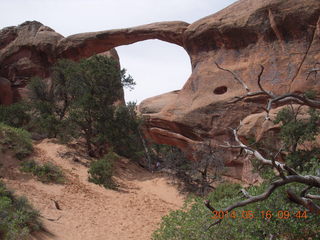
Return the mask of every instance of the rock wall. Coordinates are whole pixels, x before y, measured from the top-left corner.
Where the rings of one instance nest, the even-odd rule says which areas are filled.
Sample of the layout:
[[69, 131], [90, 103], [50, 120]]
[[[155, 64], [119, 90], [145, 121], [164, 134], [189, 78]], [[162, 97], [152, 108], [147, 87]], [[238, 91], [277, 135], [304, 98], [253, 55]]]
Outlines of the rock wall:
[[[244, 117], [264, 111], [260, 108], [265, 105], [265, 99], [261, 96], [246, 98], [240, 101], [232, 102], [238, 97], [247, 93], [241, 84], [234, 79], [233, 75], [218, 68], [215, 63], [233, 72], [242, 79], [251, 91], [258, 90], [257, 80], [261, 64], [265, 69], [260, 81], [264, 88], [278, 94], [293, 92], [303, 92], [310, 89], [319, 90], [320, 84], [320, 76], [314, 75], [307, 77], [310, 70], [320, 64], [320, 0], [240, 0], [221, 11], [190, 24], [183, 22], [167, 22], [155, 23], [132, 28], [77, 34], [65, 38], [51, 29], [37, 22], [27, 22], [17, 27], [11, 27], [0, 30], [0, 99], [1, 103], [10, 103], [10, 96], [16, 96], [15, 88], [23, 87], [27, 79], [35, 75], [45, 77], [50, 74], [49, 69], [59, 58], [67, 58], [76, 60], [109, 50], [115, 47], [148, 39], [158, 39], [182, 46], [190, 56], [192, 67], [192, 74], [182, 89], [144, 100], [140, 105], [140, 112], [148, 118], [146, 134], [157, 142], [177, 146], [190, 154], [195, 145], [206, 139], [211, 139], [212, 146], [218, 146], [224, 141], [234, 141], [228, 128], [237, 126]], [[237, 158], [237, 150], [225, 152], [225, 161], [231, 176], [245, 180], [250, 165], [246, 160]], [[12, 93], [8, 87], [8, 82], [8, 78], [12, 86]]]
[[[243, 80], [252, 92], [259, 90], [257, 82], [261, 64], [265, 69], [260, 81], [266, 90], [270, 90], [277, 94], [281, 94], [293, 92], [303, 92], [311, 89], [319, 91], [320, 87], [320, 75], [308, 76], [310, 70], [320, 63], [320, 2], [316, 0], [303, 1], [299, 0], [240, 0], [222, 11], [202, 19], [190, 25], [183, 34], [184, 47], [191, 57], [192, 74], [182, 89], [177, 92], [173, 92], [145, 100], [140, 105], [140, 111], [150, 116], [147, 132], [152, 138], [161, 143], [174, 144], [187, 151], [191, 151], [195, 144], [209, 138], [213, 146], [219, 147], [224, 141], [233, 142], [233, 137], [229, 128], [235, 128], [244, 117], [265, 111], [261, 108], [266, 106], [266, 100], [260, 96], [246, 98], [235, 103], [234, 99], [247, 93], [244, 87], [236, 81], [231, 73], [218, 68], [215, 63], [226, 69], [230, 70]], [[226, 165], [231, 176], [246, 180], [249, 166], [247, 160], [237, 157], [240, 150], [226, 151], [224, 155]], [[250, 176], [248, 181], [255, 181]]]

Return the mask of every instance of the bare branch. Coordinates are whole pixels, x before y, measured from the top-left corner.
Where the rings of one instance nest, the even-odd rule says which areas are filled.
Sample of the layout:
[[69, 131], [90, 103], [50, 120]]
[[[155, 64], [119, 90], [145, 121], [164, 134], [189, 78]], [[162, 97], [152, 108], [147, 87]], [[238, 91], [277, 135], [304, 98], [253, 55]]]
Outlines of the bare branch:
[[242, 84], [242, 85], [248, 93], [249, 91], [250, 93], [250, 89], [248, 87], [241, 78], [236, 75], [235, 73], [228, 69], [223, 68], [220, 66], [219, 65], [216, 61], [215, 63], [218, 68], [218, 69], [228, 72], [233, 75], [234, 79], [241, 84]]
[[264, 69], [263, 65], [260, 65], [261, 69], [261, 70], [258, 76], [258, 85], [261, 91], [268, 93], [264, 90], [264, 89], [261, 84], [261, 77], [264, 71]]
[[[290, 183], [300, 183], [320, 188], [320, 177], [317, 177], [308, 175], [304, 176], [298, 175], [294, 175], [290, 176], [287, 176], [286, 179], [282, 179], [275, 181], [269, 186], [265, 192], [259, 195], [255, 196], [251, 196], [247, 199], [233, 204], [223, 209], [224, 212], [228, 211], [229, 212], [237, 208], [245, 206], [249, 204], [265, 200], [279, 187], [286, 185]], [[302, 205], [308, 209], [313, 213], [320, 215], [320, 207], [314, 203], [309, 199], [299, 197], [294, 194], [290, 193], [289, 198], [293, 201], [301, 205]], [[211, 206], [210, 202], [207, 200], [205, 203], [207, 207], [211, 210], [216, 208]], [[221, 221], [218, 222], [214, 224], [220, 223]]]
[[305, 197], [310, 199], [319, 200], [320, 200], [320, 195], [318, 195], [306, 194], [306, 196]]
[[[271, 160], [264, 158], [261, 153], [254, 149], [249, 147], [241, 142], [238, 136], [237, 131], [236, 129], [233, 129], [233, 133], [236, 141], [239, 145], [238, 148], [240, 148], [244, 149], [246, 153], [251, 155], [255, 156], [257, 160], [259, 160], [261, 164], [266, 165], [268, 165], [274, 167], [276, 166], [276, 168], [279, 172], [278, 168], [284, 170], [286, 170], [289, 174], [290, 175], [299, 175], [295, 170], [287, 166], [286, 164]], [[231, 146], [234, 148], [237, 146]]]
[[266, 115], [265, 119], [268, 120], [270, 120], [269, 114], [272, 107], [273, 100], [271, 99], [269, 99], [267, 104], [266, 111]]
[[241, 189], [240, 192], [247, 198], [251, 198], [252, 197], [245, 189]]
[[239, 147], [244, 149], [246, 153], [254, 156], [264, 165], [274, 166], [274, 164], [282, 169], [284, 169], [284, 167], [282, 167], [286, 164], [281, 163], [277, 161], [276, 160], [273, 164], [272, 160], [267, 159], [263, 157], [261, 153], [256, 150], [249, 147], [241, 142], [238, 136], [236, 128], [235, 130], [234, 128], [233, 133], [236, 141], [239, 145]]
[[[315, 67], [309, 71], [306, 79], [308, 80], [311, 74], [314, 73], [315, 75], [315, 79], [317, 75], [317, 74], [320, 70], [320, 68], [317, 68]], [[317, 64], [319, 64], [318, 62]]]
[[[234, 103], [249, 97], [261, 95], [265, 95], [269, 97], [266, 110], [267, 111], [267, 115], [266, 119], [269, 120], [269, 113], [271, 109], [273, 104], [277, 103], [281, 105], [287, 104], [290, 103], [295, 103], [309, 106], [315, 108], [320, 108], [320, 101], [310, 99], [302, 95], [291, 93], [285, 94], [278, 96], [274, 95], [271, 91], [268, 91], [264, 89], [261, 83], [261, 78], [263, 74], [264, 70], [264, 66], [260, 65], [261, 69], [259, 74], [258, 75], [258, 83], [259, 89], [262, 91], [254, 92], [250, 92], [250, 90], [243, 80], [239, 77], [232, 71], [228, 69], [226, 69], [222, 67], [216, 62], [215, 63], [218, 69], [228, 72], [233, 76], [236, 81], [240, 83], [244, 87], [247, 92], [247, 94], [243, 96], [239, 97], [238, 98], [237, 96], [235, 100], [230, 101], [230, 103]], [[320, 63], [316, 63], [314, 69], [310, 70], [307, 78], [308, 80], [309, 75], [313, 72], [317, 73], [320, 69], [320, 68], [316, 68], [316, 65]]]
[[274, 167], [278, 172], [281, 178], [283, 179], [287, 178], [286, 177], [283, 170], [280, 166], [275, 163], [276, 161], [277, 156], [280, 154], [283, 149], [284, 146], [282, 146], [278, 151], [272, 158], [272, 162]]
[[283, 166], [285, 170], [290, 174], [288, 175], [299, 175], [295, 170], [289, 167], [285, 164], [283, 165], [285, 166]]
[[249, 204], [267, 199], [273, 192], [276, 189], [281, 186], [291, 183], [295, 182], [297, 183], [301, 183], [312, 186], [320, 187], [320, 177], [295, 175], [296, 176], [289, 176], [285, 179], [278, 180], [272, 183], [265, 192], [257, 196], [252, 196], [252, 197], [248, 199], [234, 204], [226, 208], [224, 211], [230, 211], [236, 208], [245, 206]]
[[303, 190], [300, 194], [301, 197], [305, 197], [305, 196], [307, 193], [312, 187], [313, 186], [308, 186], [304, 189]]
[[[207, 208], [212, 212], [216, 211], [216, 209], [211, 205], [209, 200], [205, 200], [204, 203]], [[218, 219], [218, 220], [209, 225], [209, 227], [205, 230], [207, 230], [213, 226], [219, 224], [222, 220], [223, 219]]]
[[308, 71], [308, 75], [306, 81], [308, 79], [309, 75], [313, 72], [318, 73], [316, 72], [320, 71], [320, 68], [317, 67], [317, 65], [320, 65], [320, 62], [316, 62], [314, 65], [314, 67], [310, 70]]
[[305, 207], [306, 208], [312, 213], [317, 214], [315, 215], [320, 215], [320, 206], [315, 203], [310, 199], [302, 197], [300, 197], [293, 192], [294, 191], [290, 190], [291, 189], [287, 190], [287, 194], [289, 199], [294, 202]]
[[287, 103], [294, 103], [306, 105], [313, 108], [320, 108], [320, 101], [310, 99], [302, 95], [295, 94], [293, 93], [289, 93], [291, 94], [286, 94], [279, 96], [275, 97], [272, 101], [274, 103], [279, 102], [282, 104]]
[[264, 71], [264, 69], [263, 65], [260, 65], [261, 69], [259, 74], [258, 77], [258, 85], [261, 91], [269, 96], [269, 97], [274, 98], [274, 94], [271, 92], [267, 91], [262, 87], [261, 82], [261, 78]]
[[238, 97], [234, 100], [233, 100], [228, 103], [234, 103], [242, 100], [249, 97], [254, 96], [261, 95], [265, 95], [269, 96], [269, 98], [265, 110], [267, 114], [266, 116], [266, 120], [270, 120], [269, 114], [273, 106], [273, 105], [280, 106], [293, 103], [297, 104], [304, 105], [314, 108], [320, 109], [320, 101], [318, 100], [313, 100], [306, 97], [302, 95], [291, 93], [278, 96], [273, 95], [272, 93], [264, 90], [260, 92], [257, 92], [249, 93], [243, 96], [239, 97]]
[[274, 168], [278, 171], [279, 175], [282, 179], [286, 179], [286, 177], [283, 170], [280, 166], [276, 164], [276, 162], [274, 158], [272, 158], [272, 163]]
[[[292, 201], [307, 208], [311, 212], [320, 215], [320, 206], [319, 206], [311, 200], [320, 200], [320, 196], [318, 195], [306, 194], [312, 187], [320, 188], [320, 169], [316, 176], [306, 175], [304, 176], [299, 174], [293, 169], [283, 163], [276, 161], [276, 157], [279, 155], [283, 148], [283, 146], [271, 160], [266, 158], [258, 151], [243, 143], [239, 138], [237, 132], [241, 125], [241, 121], [237, 129], [232, 129], [235, 140], [238, 145], [231, 145], [230, 143], [226, 143], [226, 145], [220, 147], [231, 148], [239, 148], [244, 150], [248, 154], [252, 155], [263, 165], [267, 165], [272, 167], [278, 171], [281, 178], [271, 183], [264, 193], [256, 196], [252, 196], [244, 189], [240, 190], [247, 199], [233, 204], [222, 210], [230, 212], [233, 209], [245, 206], [249, 204], [265, 200], [279, 187], [292, 183], [298, 183], [305, 184], [307, 187], [302, 191], [300, 196], [297, 196], [293, 191], [289, 190], [287, 192], [288, 198]], [[250, 97], [261, 96], [266, 96], [268, 101], [265, 110], [267, 114], [266, 116], [266, 120], [270, 120], [269, 114], [273, 106], [280, 106], [288, 104], [296, 104], [305, 105], [314, 108], [320, 109], [320, 101], [311, 99], [301, 94], [290, 93], [277, 96], [272, 93], [264, 89], [261, 83], [261, 78], [265, 68], [261, 65], [261, 69], [258, 75], [258, 86], [261, 91], [252, 93], [242, 80], [232, 71], [221, 67], [216, 63], [215, 63], [219, 69], [226, 71], [232, 74], [236, 81], [237, 81], [243, 85], [247, 92], [245, 96], [237, 97], [229, 103], [232, 103], [243, 100]], [[320, 69], [320, 68], [316, 68], [317, 62], [314, 68], [309, 72], [308, 77], [314, 71], [316, 75]], [[209, 201], [206, 201], [206, 207], [212, 211], [216, 211], [214, 207], [211, 206]], [[210, 225], [210, 227], [221, 222], [221, 219]], [[297, 116], [301, 107], [300, 106], [296, 115]]]
[[205, 206], [212, 212], [217, 210], [211, 205], [209, 200], [205, 200], [204, 202]]
[[235, 97], [235, 99], [228, 102], [229, 103], [235, 103], [249, 97], [253, 97], [263, 95], [268, 96], [265, 92], [261, 91], [257, 91], [259, 92], [249, 92], [246, 94], [242, 96], [238, 97], [239, 96]]
[[277, 158], [280, 153], [281, 153], [284, 148], [284, 145], [282, 145], [278, 151], [273, 157], [275, 160]]
[[308, 191], [314, 187], [312, 186], [308, 186], [300, 193], [300, 197], [303, 197], [316, 200], [320, 200], [320, 195], [317, 195], [307, 194]]

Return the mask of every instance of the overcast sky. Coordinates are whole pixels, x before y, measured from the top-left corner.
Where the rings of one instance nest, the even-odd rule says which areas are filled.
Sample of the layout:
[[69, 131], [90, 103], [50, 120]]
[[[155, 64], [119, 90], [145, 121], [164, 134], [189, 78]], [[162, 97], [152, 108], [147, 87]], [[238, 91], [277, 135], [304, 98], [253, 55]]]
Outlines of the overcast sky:
[[[201, 18], [218, 11], [236, 1], [234, 0], [0, 0], [0, 28], [16, 25], [28, 20], [36, 20], [52, 28], [56, 31], [65, 36], [82, 32], [88, 32], [130, 27], [154, 22], [179, 20], [191, 23]], [[121, 64], [135, 80], [137, 84], [133, 91], [125, 91], [125, 95], [126, 101], [135, 101], [139, 102], [146, 98], [158, 95], [167, 92], [180, 89], [186, 81], [191, 73], [191, 69], [189, 57], [182, 47], [157, 40], [150, 40], [116, 48], [120, 57]]]

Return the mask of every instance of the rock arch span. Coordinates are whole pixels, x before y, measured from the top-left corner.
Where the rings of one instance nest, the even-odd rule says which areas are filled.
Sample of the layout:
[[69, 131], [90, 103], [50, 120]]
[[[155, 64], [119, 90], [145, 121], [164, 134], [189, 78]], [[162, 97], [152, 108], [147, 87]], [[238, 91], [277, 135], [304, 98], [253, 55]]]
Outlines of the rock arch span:
[[126, 45], [145, 40], [156, 39], [175, 44], [184, 47], [184, 43], [183, 34], [189, 25], [188, 23], [177, 21], [172, 22], [161, 22], [149, 24], [131, 28], [111, 30], [97, 32], [76, 34], [60, 40], [57, 45], [57, 56], [65, 58], [71, 58], [76, 60], [88, 57], [98, 53], [104, 52], [118, 46]]
[[0, 103], [11, 103], [19, 95], [29, 78], [36, 76], [44, 78], [50, 76], [50, 68], [58, 59], [63, 58], [78, 60], [89, 57], [96, 54], [110, 51], [108, 55], [118, 59], [117, 53], [113, 48], [120, 46], [151, 39], [157, 39], [184, 47], [183, 34], [189, 25], [188, 23], [178, 21], [170, 22], [162, 22], [149, 24], [131, 28], [111, 30], [77, 34], [66, 37], [64, 37], [50, 28], [35, 21], [28, 21], [16, 27], [8, 27], [0, 30], [0, 76], [10, 81], [12, 86], [12, 93], [8, 93], [8, 88], [0, 88], [0, 95], [3, 96]]

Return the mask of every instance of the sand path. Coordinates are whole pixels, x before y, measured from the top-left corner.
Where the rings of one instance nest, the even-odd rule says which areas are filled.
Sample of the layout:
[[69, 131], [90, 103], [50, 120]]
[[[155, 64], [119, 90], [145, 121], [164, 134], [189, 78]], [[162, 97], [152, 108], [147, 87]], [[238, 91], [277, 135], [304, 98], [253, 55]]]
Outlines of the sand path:
[[[4, 173], [4, 180], [9, 188], [13, 189], [17, 194], [26, 196], [43, 217], [44, 226], [48, 230], [49, 234], [39, 234], [33, 239], [56, 240], [126, 240], [130, 239], [139, 240], [149, 240], [153, 231], [158, 227], [161, 217], [165, 215], [171, 210], [182, 207], [184, 198], [169, 181], [168, 177], [157, 173], [151, 173], [125, 159], [121, 159], [116, 165], [116, 180], [120, 185], [120, 191], [107, 190], [102, 187], [88, 182], [87, 168], [83, 163], [87, 160], [79, 158], [75, 162], [73, 157], [66, 157], [71, 150], [67, 147], [49, 140], [45, 140], [35, 145], [35, 160], [42, 162], [48, 161], [60, 166], [66, 174], [67, 183], [63, 185], [51, 184], [43, 184], [27, 174], [21, 173], [15, 165], [14, 160], [10, 159], [5, 167], [9, 170]], [[57, 209], [54, 202], [56, 201], [62, 210]]]

